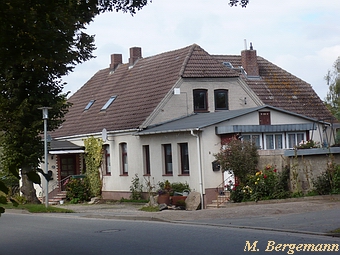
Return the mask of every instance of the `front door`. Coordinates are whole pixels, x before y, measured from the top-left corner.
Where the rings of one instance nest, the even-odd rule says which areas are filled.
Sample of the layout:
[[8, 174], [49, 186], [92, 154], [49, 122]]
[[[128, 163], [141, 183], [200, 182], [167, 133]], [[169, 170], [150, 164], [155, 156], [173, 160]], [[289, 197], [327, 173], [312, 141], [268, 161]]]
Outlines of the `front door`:
[[63, 155], [60, 155], [60, 164], [59, 162], [60, 170], [60, 180], [62, 180], [67, 177], [71, 175], [76, 175], [77, 173], [76, 154], [67, 154]]

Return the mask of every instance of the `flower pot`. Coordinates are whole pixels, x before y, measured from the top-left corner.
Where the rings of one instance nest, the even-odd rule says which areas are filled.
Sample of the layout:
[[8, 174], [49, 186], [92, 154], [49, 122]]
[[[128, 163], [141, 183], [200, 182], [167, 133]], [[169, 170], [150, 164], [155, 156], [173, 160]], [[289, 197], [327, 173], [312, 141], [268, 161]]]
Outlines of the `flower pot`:
[[158, 196], [158, 200], [157, 201], [158, 204], [163, 204], [163, 203], [168, 205], [169, 203], [170, 205], [170, 195], [168, 194], [162, 194]]
[[173, 205], [177, 205], [175, 206], [179, 205], [178, 202], [179, 201], [185, 201], [187, 197], [188, 196], [172, 196], [171, 199], [171, 204]]

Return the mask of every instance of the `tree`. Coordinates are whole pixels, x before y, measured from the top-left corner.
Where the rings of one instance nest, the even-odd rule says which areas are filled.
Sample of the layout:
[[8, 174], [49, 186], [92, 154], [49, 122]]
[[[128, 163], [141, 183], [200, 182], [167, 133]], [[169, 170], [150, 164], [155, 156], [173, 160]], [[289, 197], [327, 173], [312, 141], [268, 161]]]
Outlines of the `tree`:
[[[0, 0], [0, 129], [3, 133], [4, 167], [10, 172], [19, 178], [18, 170], [21, 169], [22, 183], [22, 192], [29, 202], [39, 203], [34, 190], [32, 181], [39, 183], [40, 179], [36, 173], [38, 165], [42, 162], [43, 146], [41, 135], [43, 128], [42, 113], [38, 108], [44, 106], [53, 107], [49, 112], [48, 130], [53, 130], [60, 125], [69, 106], [66, 100], [67, 95], [62, 93], [64, 85], [62, 77], [72, 71], [76, 65], [93, 58], [92, 52], [95, 48], [94, 43], [94, 36], [85, 33], [86, 26], [98, 15], [103, 12], [116, 10], [134, 14], [149, 2], [148, 0], [69, 0], [62, 1], [56, 0]], [[6, 186], [0, 180], [0, 191], [7, 192]]]
[[249, 4], [249, 0], [230, 0], [229, 4], [231, 7], [240, 5], [241, 6], [244, 8]]
[[246, 180], [246, 176], [249, 174], [255, 174], [257, 170], [258, 160], [259, 160], [258, 149], [255, 143], [251, 141], [242, 141], [234, 137], [230, 142], [222, 147], [219, 153], [215, 154], [215, 158], [219, 163], [223, 171], [227, 171], [232, 170], [234, 174], [238, 179], [239, 182], [244, 184]]
[[327, 75], [324, 77], [327, 82], [327, 84], [329, 87], [329, 91], [328, 91], [326, 96], [325, 101], [327, 107], [338, 120], [340, 120], [340, 114], [339, 110], [340, 102], [340, 80], [338, 76], [340, 72], [340, 56], [335, 62], [333, 65], [333, 69], [328, 71]]

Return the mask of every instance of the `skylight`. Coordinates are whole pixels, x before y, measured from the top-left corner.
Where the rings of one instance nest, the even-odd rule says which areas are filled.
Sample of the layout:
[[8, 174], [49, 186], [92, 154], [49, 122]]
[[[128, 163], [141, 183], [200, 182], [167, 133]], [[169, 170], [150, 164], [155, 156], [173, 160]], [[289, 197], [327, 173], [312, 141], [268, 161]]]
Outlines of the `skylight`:
[[116, 98], [118, 96], [111, 96], [110, 98], [101, 109], [101, 111], [106, 110], [112, 103]]
[[96, 100], [90, 100], [90, 101], [86, 106], [84, 109], [84, 110], [88, 110], [93, 104], [95, 101]]

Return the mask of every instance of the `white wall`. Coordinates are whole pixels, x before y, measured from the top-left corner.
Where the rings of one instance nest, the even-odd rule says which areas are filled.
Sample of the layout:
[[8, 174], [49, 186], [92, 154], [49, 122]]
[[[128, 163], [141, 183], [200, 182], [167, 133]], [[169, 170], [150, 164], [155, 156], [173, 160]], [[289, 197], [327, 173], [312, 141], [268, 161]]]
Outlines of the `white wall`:
[[[180, 94], [174, 94], [173, 88], [156, 109], [150, 119], [147, 120], [145, 124], [148, 125], [162, 123], [169, 120], [192, 114], [194, 112], [193, 105], [193, 89], [208, 89], [208, 112], [215, 112], [214, 95], [214, 91], [218, 89], [223, 89], [228, 90], [229, 110], [231, 110], [254, 107], [263, 104], [252, 91], [238, 78], [219, 78], [209, 79], [205, 78], [200, 79], [194, 78], [196, 79], [181, 79], [173, 86], [180, 89]], [[246, 105], [244, 99], [244, 98], [246, 98]]]

